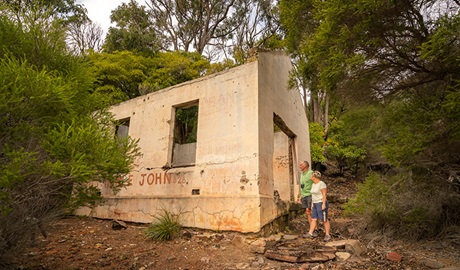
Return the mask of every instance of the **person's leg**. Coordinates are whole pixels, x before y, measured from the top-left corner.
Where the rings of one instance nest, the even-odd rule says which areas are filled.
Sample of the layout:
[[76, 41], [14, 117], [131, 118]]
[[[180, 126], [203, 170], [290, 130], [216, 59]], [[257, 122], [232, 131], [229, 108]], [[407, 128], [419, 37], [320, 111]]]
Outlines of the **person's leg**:
[[312, 218], [312, 220], [310, 226], [309, 234], [312, 235], [313, 235], [314, 231], [314, 227], [315, 228], [317, 224], [317, 220], [316, 218]]
[[306, 211], [307, 213], [307, 217], [310, 227], [312, 226], [312, 215], [311, 217], [312, 211], [312, 196], [307, 196], [306, 199], [306, 203], [307, 207]]
[[312, 212], [311, 217], [311, 221], [309, 231], [309, 236], [307, 237], [313, 237], [317, 235], [315, 233], [314, 235], [314, 230], [315, 230], [317, 225], [318, 215], [317, 210], [318, 212], [317, 205], [313, 204], [312, 203], [312, 207], [311, 212]]
[[311, 196], [306, 196], [301, 198], [302, 207], [305, 208], [305, 211], [308, 222], [311, 227], [311, 206], [312, 208]]
[[329, 220], [328, 220], [324, 222], [325, 233], [326, 235], [330, 235], [330, 224]]
[[306, 208], [306, 214], [308, 222], [311, 228], [312, 219], [311, 216], [312, 210], [311, 212], [311, 208]]
[[326, 203], [326, 208], [323, 212], [323, 218], [324, 222], [325, 234], [324, 241], [329, 241], [331, 239], [330, 232], [330, 222], [328, 218], [328, 211], [329, 205], [330, 204]]

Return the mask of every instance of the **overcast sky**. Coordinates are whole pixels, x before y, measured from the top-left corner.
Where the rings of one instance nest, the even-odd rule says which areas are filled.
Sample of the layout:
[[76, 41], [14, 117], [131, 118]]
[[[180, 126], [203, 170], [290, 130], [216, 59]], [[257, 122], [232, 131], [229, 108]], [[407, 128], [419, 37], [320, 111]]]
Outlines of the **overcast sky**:
[[[110, 21], [110, 15], [112, 10], [116, 8], [124, 2], [128, 4], [129, 0], [76, 0], [77, 3], [82, 5], [87, 9], [89, 18], [95, 23], [99, 23], [103, 30], [105, 35], [107, 32], [109, 27], [111, 26]], [[145, 5], [145, 0], [135, 0], [142, 5]]]

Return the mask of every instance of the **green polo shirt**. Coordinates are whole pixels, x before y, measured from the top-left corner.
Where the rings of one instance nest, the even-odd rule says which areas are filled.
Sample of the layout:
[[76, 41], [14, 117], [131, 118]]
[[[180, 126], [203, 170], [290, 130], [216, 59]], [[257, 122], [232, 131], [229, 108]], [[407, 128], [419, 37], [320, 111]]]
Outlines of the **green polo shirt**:
[[303, 183], [305, 187], [301, 188], [301, 197], [311, 196], [311, 190], [313, 182], [311, 181], [312, 170], [309, 170], [304, 173], [302, 171], [301, 176], [300, 182], [301, 186]]

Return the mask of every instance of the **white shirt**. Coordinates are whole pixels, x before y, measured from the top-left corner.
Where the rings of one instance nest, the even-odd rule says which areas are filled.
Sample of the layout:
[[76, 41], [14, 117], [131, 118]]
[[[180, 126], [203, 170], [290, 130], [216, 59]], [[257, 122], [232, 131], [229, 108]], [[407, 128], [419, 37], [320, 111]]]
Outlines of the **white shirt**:
[[317, 183], [318, 184], [313, 183], [311, 191], [312, 197], [312, 201], [313, 203], [317, 203], [322, 202], [323, 196], [321, 190], [327, 188], [327, 185], [322, 181], [321, 181]]

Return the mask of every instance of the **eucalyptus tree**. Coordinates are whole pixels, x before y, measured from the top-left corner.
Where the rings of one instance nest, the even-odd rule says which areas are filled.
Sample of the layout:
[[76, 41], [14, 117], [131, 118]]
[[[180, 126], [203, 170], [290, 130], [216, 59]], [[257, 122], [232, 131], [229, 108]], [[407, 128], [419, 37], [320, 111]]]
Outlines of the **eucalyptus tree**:
[[0, 6], [3, 7], [2, 13], [9, 15], [10, 19], [27, 25], [29, 24], [33, 24], [34, 20], [41, 20], [55, 21], [59, 20], [59, 23], [66, 24], [72, 21], [83, 21], [88, 20], [85, 8], [74, 0], [3, 0]]
[[103, 40], [103, 35], [104, 33], [102, 28], [99, 24], [89, 21], [83, 22], [77, 22], [69, 24], [68, 28], [67, 43], [70, 49], [77, 54], [81, 55], [86, 54], [88, 50], [97, 51], [95, 52], [102, 50]]
[[280, 17], [280, 21], [281, 27], [285, 33], [285, 43], [287, 48], [290, 52], [294, 61], [294, 67], [293, 71], [294, 75], [293, 81], [298, 85], [302, 92], [304, 102], [305, 110], [310, 122], [320, 123], [323, 128], [328, 124], [328, 119], [323, 117], [321, 104], [325, 104], [327, 93], [324, 89], [320, 89], [317, 85], [318, 80], [316, 71], [317, 67], [313, 64], [309, 65], [309, 55], [303, 51], [303, 42], [313, 34], [320, 21], [315, 20], [314, 13], [319, 11], [314, 8], [313, 1], [306, 1], [295, 0], [291, 1], [279, 1]]
[[227, 26], [227, 22], [233, 19], [238, 14], [234, 12], [237, 6], [239, 0], [232, 0], [216, 1], [218, 0], [205, 1], [201, 0], [197, 1], [175, 0], [151, 0], [145, 3], [150, 8], [149, 12], [155, 24], [157, 35], [167, 42], [165, 50], [169, 49], [169, 45], [175, 51], [181, 50], [187, 52], [193, 49], [202, 54], [206, 46], [212, 39], [229, 35], [232, 29]]
[[269, 36], [274, 24], [271, 15], [275, 10], [271, 0], [201, 0], [197, 1], [175, 0], [150, 0], [146, 3], [149, 8], [149, 12], [159, 37], [166, 42], [163, 50], [197, 51], [200, 55], [206, 54], [210, 60], [217, 50], [220, 54], [233, 53], [233, 47], [243, 49], [253, 46], [256, 40]]
[[237, 64], [241, 64], [245, 62], [259, 49], [265, 49], [269, 50], [284, 49], [284, 44], [282, 41], [282, 33], [280, 32], [279, 21], [279, 14], [278, 9], [274, 1], [270, 0], [244, 0], [239, 4], [240, 6], [237, 11], [240, 14], [235, 18], [240, 21], [240, 23], [230, 22], [230, 24], [235, 26], [234, 31], [230, 36], [231, 38], [230, 42], [222, 40], [221, 44], [230, 48], [230, 51]]
[[104, 51], [107, 52], [121, 51], [125, 50], [145, 53], [151, 56], [161, 48], [161, 42], [156, 35], [154, 22], [152, 22], [144, 6], [140, 5], [134, 0], [130, 0], [130, 3], [123, 3], [114, 10], [113, 10], [109, 19], [117, 25], [114, 27], [110, 27], [103, 46]]
[[435, 90], [440, 91], [440, 101], [451, 92], [456, 92], [459, 74], [457, 42], [458, 16], [459, 4], [454, 1], [354, 1], [341, 1], [337, 0], [319, 1], [280, 1], [282, 21], [287, 33], [287, 44], [294, 55], [299, 56], [299, 74], [305, 78], [312, 93], [312, 99], [316, 99], [318, 91], [339, 93], [349, 91], [343, 87], [362, 83], [361, 87], [366, 87], [369, 94], [384, 100], [403, 92], [422, 92], [431, 87], [433, 95]]
[[[395, 166], [412, 170], [407, 178], [386, 179], [388, 186], [398, 180], [399, 186], [407, 189], [390, 189], [388, 196], [393, 196], [392, 205], [386, 205], [386, 213], [378, 212], [379, 219], [395, 224], [406, 224], [408, 229], [419, 224], [421, 229], [412, 234], [429, 236], [450, 225], [460, 223], [459, 218], [443, 219], [442, 216], [458, 217], [458, 195], [454, 192], [459, 170], [460, 128], [458, 121], [459, 111], [460, 53], [459, 49], [460, 31], [460, 2], [449, 0], [360, 1], [324, 0], [291, 1], [280, 0], [281, 20], [286, 31], [286, 41], [291, 52], [298, 57], [298, 71], [309, 87], [313, 100], [317, 99], [319, 93], [341, 97], [359, 97], [356, 92], [380, 103], [382, 107], [369, 123], [351, 131], [354, 134], [372, 129], [367, 138], [373, 142], [374, 148], [378, 149], [385, 160]], [[430, 207], [422, 205], [427, 201], [415, 199], [430, 197]], [[427, 193], [426, 188], [435, 184], [437, 190]], [[428, 213], [435, 222], [429, 222], [422, 213]], [[349, 117], [347, 121], [353, 121], [357, 118]], [[409, 197], [412, 201], [402, 200]]]

